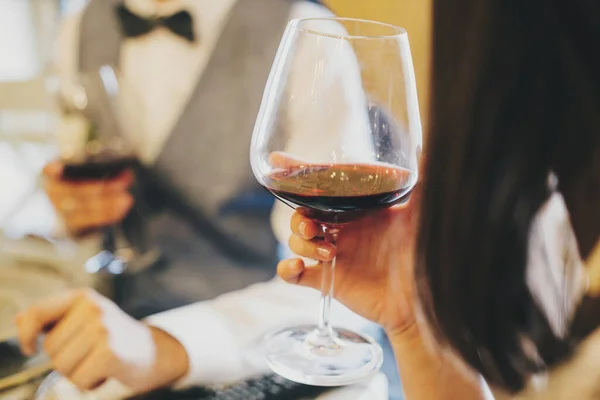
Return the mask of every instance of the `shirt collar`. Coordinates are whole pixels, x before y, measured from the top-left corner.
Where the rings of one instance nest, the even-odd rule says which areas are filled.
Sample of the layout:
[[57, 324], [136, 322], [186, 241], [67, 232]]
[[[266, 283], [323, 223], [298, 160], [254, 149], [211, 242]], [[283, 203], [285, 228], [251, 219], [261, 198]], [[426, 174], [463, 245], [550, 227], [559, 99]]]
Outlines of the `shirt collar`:
[[[233, 6], [238, 0], [172, 0], [160, 2], [153, 0], [123, 0], [125, 5], [133, 12], [139, 16], [149, 18], [157, 16], [168, 16], [182, 10], [187, 10], [192, 15], [194, 23], [194, 29], [198, 39], [197, 43], [201, 43], [204, 36], [209, 34], [210, 30], [217, 29], [219, 25], [226, 17]], [[118, 3], [121, 0], [112, 0]]]

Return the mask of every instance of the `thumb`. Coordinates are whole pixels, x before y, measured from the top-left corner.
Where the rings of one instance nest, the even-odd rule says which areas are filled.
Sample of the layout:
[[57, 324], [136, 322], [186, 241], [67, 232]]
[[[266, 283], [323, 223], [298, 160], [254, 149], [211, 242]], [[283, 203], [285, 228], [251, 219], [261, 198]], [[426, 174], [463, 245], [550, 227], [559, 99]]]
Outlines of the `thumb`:
[[64, 167], [64, 165], [59, 161], [53, 161], [45, 165], [42, 172], [43, 176], [44, 176], [51, 179], [60, 179], [62, 175]]
[[43, 333], [44, 329], [48, 326], [58, 321], [64, 317], [80, 297], [80, 291], [74, 291], [61, 296], [46, 300], [33, 306], [21, 313], [16, 318], [16, 322], [18, 333], [18, 338], [24, 353], [31, 355], [36, 352], [36, 344], [38, 336]]
[[280, 277], [287, 282], [313, 288], [319, 290], [321, 287], [321, 279], [322, 263], [320, 262], [314, 265], [306, 266], [305, 262], [301, 259], [298, 258], [294, 259], [282, 260], [278, 265], [277, 272]]

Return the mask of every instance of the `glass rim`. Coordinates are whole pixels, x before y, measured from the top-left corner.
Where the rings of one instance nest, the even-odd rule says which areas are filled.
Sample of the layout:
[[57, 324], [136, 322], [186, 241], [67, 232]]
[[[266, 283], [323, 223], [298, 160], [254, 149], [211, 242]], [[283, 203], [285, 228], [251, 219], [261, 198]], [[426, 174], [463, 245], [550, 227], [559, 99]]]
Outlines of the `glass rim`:
[[[290, 27], [297, 31], [311, 34], [319, 36], [337, 39], [392, 39], [407, 35], [406, 29], [402, 27], [384, 22], [365, 19], [338, 17], [308, 17], [306, 18], [298, 18], [290, 21]], [[340, 35], [324, 32], [312, 29], [302, 28], [300, 25], [305, 22], [309, 22], [310, 21], [345, 21], [369, 24], [389, 28], [390, 28], [396, 32], [386, 35], [353, 35], [349, 34], [345, 35]]]

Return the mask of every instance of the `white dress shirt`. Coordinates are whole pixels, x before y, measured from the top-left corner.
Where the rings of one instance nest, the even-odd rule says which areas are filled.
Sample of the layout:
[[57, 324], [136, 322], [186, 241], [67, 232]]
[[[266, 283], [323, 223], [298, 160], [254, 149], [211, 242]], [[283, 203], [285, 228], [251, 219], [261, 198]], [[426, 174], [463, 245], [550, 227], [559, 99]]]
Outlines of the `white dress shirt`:
[[[209, 59], [215, 46], [235, 0], [173, 0], [162, 2], [151, 0], [126, 0], [125, 3], [130, 10], [141, 16], [157, 15], [161, 16], [170, 15], [179, 10], [185, 9], [192, 13], [197, 40], [193, 43], [177, 36], [165, 28], [159, 28], [142, 37], [125, 39], [121, 50], [119, 67], [127, 87], [135, 91], [135, 102], [140, 104], [139, 117], [136, 122], [137, 137], [129, 137], [143, 161], [150, 163], [158, 156], [172, 128], [178, 119]], [[66, 19], [62, 27], [59, 37], [56, 63], [59, 77], [67, 80], [76, 75], [78, 68], [78, 46], [81, 16], [77, 14]], [[74, 138], [68, 136], [60, 141], [71, 144]]]
[[[316, 322], [320, 294], [314, 290], [290, 285], [276, 278], [270, 282], [257, 284], [246, 289], [226, 294], [213, 300], [194, 304], [150, 317], [147, 321], [167, 332], [180, 341], [187, 350], [190, 361], [189, 373], [178, 385], [183, 386], [237, 380], [264, 372], [267, 368], [262, 356], [257, 355], [256, 344], [264, 334], [279, 327]], [[189, 43], [165, 29], [160, 28], [143, 37], [126, 39], [121, 51], [121, 68], [124, 78], [131, 86], [143, 104], [139, 120], [145, 127], [143, 140], [138, 137], [129, 138], [137, 147], [144, 162], [151, 163], [155, 160], [208, 61], [235, 0], [173, 0], [161, 3], [150, 0], [125, 0], [126, 5], [133, 11], [141, 15], [169, 15], [185, 7], [193, 15], [198, 39], [197, 43]], [[356, 104], [364, 111], [364, 99], [355, 92], [351, 93], [343, 84], [344, 80], [333, 79], [328, 86], [324, 84], [319, 89], [331, 94], [331, 105], [342, 99], [346, 99], [341, 110], [324, 109], [317, 115], [312, 110], [309, 118], [302, 113], [291, 114], [290, 128], [315, 134], [292, 146], [298, 151], [307, 150], [307, 157], [314, 158], [319, 156], [314, 144], [324, 128], [341, 130], [350, 128], [362, 131], [368, 121], [366, 112], [350, 112]], [[79, 25], [81, 18], [79, 14], [66, 19], [60, 36], [57, 61], [58, 73], [67, 79], [77, 72]], [[338, 303], [334, 303], [334, 323], [357, 330], [362, 328], [367, 322]], [[286, 243], [290, 234], [289, 223], [290, 210], [278, 205], [273, 214], [274, 231], [280, 242]], [[314, 3], [300, 2], [293, 6], [290, 18], [327, 17], [333, 15], [325, 8]], [[366, 141], [352, 141], [357, 155], [373, 147]], [[360, 83], [360, 74], [357, 69], [347, 68], [342, 71], [343, 63], [339, 60], [340, 73], [353, 74]], [[74, 137], [72, 131], [67, 137], [59, 135], [59, 143], [72, 143], [83, 139]], [[294, 84], [298, 89], [311, 90], [299, 73]], [[343, 121], [344, 126], [333, 127], [332, 120]], [[332, 118], [332, 113], [338, 112], [338, 118]], [[353, 153], [345, 148], [344, 153]]]

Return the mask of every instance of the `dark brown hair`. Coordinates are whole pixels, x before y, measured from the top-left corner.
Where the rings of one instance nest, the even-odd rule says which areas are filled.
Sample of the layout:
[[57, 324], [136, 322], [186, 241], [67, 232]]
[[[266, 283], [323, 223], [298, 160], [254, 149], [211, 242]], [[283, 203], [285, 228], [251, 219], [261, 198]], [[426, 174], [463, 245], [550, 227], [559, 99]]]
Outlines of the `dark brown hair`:
[[[548, 176], [555, 172], [572, 218], [581, 253], [586, 257], [598, 239], [600, 224], [600, 50], [600, 3], [596, 0], [434, 0], [434, 37], [432, 119], [427, 148], [416, 271], [420, 302], [435, 336], [443, 344], [450, 345], [467, 363], [493, 384], [514, 392], [521, 389], [530, 375], [559, 362], [569, 355], [576, 342], [573, 335], [563, 338], [556, 336], [527, 286], [525, 278], [529, 233], [534, 216], [549, 197]], [[522, 348], [524, 339], [535, 345], [539, 358]]]

